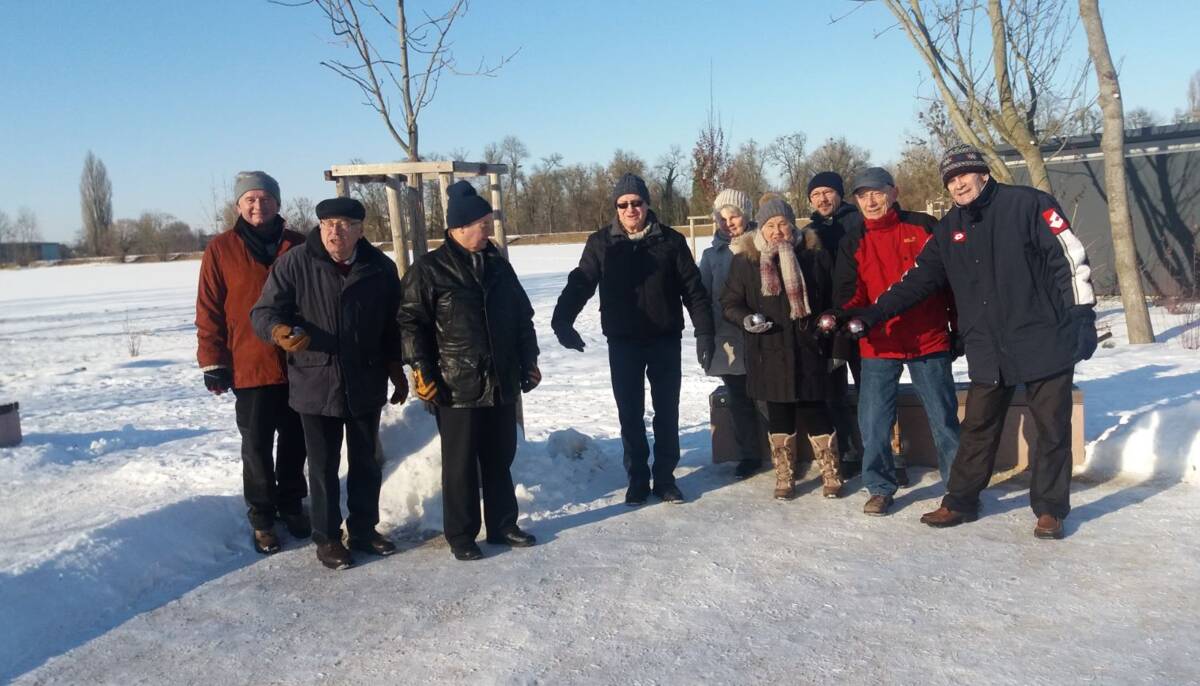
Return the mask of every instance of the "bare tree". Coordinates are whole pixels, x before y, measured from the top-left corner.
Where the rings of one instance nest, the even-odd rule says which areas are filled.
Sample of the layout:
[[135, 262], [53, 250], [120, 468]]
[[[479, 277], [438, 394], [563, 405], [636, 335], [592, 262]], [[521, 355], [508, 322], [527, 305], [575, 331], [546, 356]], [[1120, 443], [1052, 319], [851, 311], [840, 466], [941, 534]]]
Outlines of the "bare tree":
[[83, 242], [87, 251], [93, 255], [100, 255], [113, 220], [112, 211], [112, 188], [104, 163], [89, 150], [85, 157], [80, 183], [80, 197], [83, 228]]
[[[1041, 145], [1062, 133], [1062, 127], [1084, 100], [1084, 69], [1064, 83], [1057, 75], [1068, 52], [1063, 49], [1073, 29], [1064, 0], [1010, 0], [1005, 7], [1000, 0], [909, 0], [907, 9], [901, 0], [883, 0], [930, 70], [948, 118], [960, 139], [980, 149], [998, 180], [1011, 183], [1011, 174], [997, 151], [1003, 141], [1020, 153], [1029, 170], [1031, 185], [1050, 193], [1051, 189]], [[987, 53], [973, 49], [977, 26], [986, 25], [991, 44]]]
[[838, 173], [849, 185], [858, 173], [871, 165], [869, 152], [865, 149], [848, 142], [845, 137], [838, 137], [829, 139], [807, 156], [802, 178], [810, 178], [817, 173], [823, 171], [833, 171]]
[[1156, 114], [1150, 110], [1144, 107], [1137, 107], [1124, 114], [1124, 126], [1128, 129], [1136, 129], [1154, 126], [1158, 123], [1158, 118]]
[[766, 172], [767, 157], [765, 149], [758, 145], [755, 140], [751, 139], [741, 145], [731, 161], [728, 186], [747, 192], [751, 198], [758, 198], [770, 189], [771, 185]]
[[800, 131], [792, 134], [777, 137], [765, 151], [768, 160], [778, 168], [781, 174], [794, 204], [805, 198], [804, 190], [807, 185], [805, 158], [806, 135]]
[[292, 230], [304, 233], [315, 227], [318, 223], [315, 212], [315, 205], [309, 197], [299, 196], [290, 199], [281, 212], [288, 227]]
[[1143, 290], [1128, 201], [1124, 148], [1124, 121], [1119, 80], [1110, 52], [1098, 5], [1098, 0], [1079, 0], [1079, 11], [1087, 34], [1089, 50], [1095, 68], [1099, 89], [1099, 102], [1104, 115], [1104, 124], [1101, 146], [1104, 156], [1105, 182], [1113, 242], [1114, 261], [1126, 317], [1129, 343], [1141, 344], [1154, 342], [1154, 335]]
[[902, 152], [901, 159], [895, 166], [893, 173], [899, 193], [899, 203], [903, 208], [920, 211], [926, 211], [947, 198], [946, 188], [942, 185], [939, 165], [940, 159], [938, 151], [926, 144], [909, 144]]
[[672, 145], [656, 162], [652, 173], [655, 194], [659, 197], [656, 204], [661, 220], [669, 225], [675, 225], [686, 221], [687, 203], [680, 191], [680, 185], [686, 162], [684, 153], [679, 145]]

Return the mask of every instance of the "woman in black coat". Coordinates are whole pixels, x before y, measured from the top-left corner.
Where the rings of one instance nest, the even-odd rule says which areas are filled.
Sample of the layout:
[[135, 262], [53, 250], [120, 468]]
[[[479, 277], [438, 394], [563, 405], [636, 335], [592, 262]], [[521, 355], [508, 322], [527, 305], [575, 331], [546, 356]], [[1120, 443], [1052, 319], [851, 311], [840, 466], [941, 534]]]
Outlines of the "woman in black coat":
[[831, 306], [832, 264], [815, 231], [796, 229], [793, 209], [779, 197], [764, 201], [756, 217], [759, 231], [740, 237], [730, 246], [735, 255], [721, 300], [724, 317], [745, 329], [746, 395], [766, 403], [768, 409], [769, 439], [776, 476], [775, 498], [793, 498], [797, 427], [804, 428], [821, 472], [825, 497], [838, 497], [842, 483], [838, 475], [836, 435], [825, 403], [829, 393], [846, 384], [844, 366], [831, 371], [831, 341], [818, 333], [816, 323], [818, 314]]

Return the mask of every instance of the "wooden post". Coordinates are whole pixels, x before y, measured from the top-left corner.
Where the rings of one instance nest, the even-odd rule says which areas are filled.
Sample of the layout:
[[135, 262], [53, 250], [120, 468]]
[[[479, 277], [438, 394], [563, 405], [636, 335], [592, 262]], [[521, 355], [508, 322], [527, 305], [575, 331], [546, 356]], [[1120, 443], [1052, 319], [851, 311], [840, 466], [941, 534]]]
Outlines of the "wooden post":
[[[438, 178], [439, 192], [442, 211], [443, 221], [446, 222], [448, 217], [448, 188], [454, 181], [452, 173], [439, 173]], [[451, 227], [447, 224], [444, 228], [458, 228], [456, 227]]]
[[393, 244], [393, 248], [398, 274], [403, 278], [409, 266], [408, 242], [404, 228], [404, 220], [400, 195], [404, 188], [403, 175], [389, 175], [386, 184], [386, 193], [388, 206], [389, 222]]
[[490, 195], [490, 201], [493, 208], [493, 227], [495, 239], [502, 254], [508, 259], [508, 249], [504, 213], [502, 207], [502, 191], [499, 173], [487, 173]]
[[408, 217], [410, 221], [407, 225], [409, 239], [411, 243], [414, 260], [418, 257], [428, 252], [428, 241], [424, 210], [424, 195], [423, 174], [411, 174], [409, 178]]
[[338, 177], [335, 179], [336, 195], [339, 197], [350, 197], [351, 181], [350, 177]]
[[695, 217], [688, 217], [691, 249], [694, 261], [696, 257], [696, 248], [695, 225]]

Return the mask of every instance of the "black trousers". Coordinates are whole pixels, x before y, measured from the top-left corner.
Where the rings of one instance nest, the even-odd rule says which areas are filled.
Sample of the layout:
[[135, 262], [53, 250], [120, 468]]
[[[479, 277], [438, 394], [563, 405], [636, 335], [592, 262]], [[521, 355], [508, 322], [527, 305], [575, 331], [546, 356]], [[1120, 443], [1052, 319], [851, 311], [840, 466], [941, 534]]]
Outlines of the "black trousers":
[[815, 402], [800, 401], [791, 403], [767, 402], [769, 433], [780, 433], [784, 434], [803, 433], [809, 436], [825, 435], [833, 432], [834, 428], [828, 408], [824, 402]]
[[[444, 534], [451, 547], [474, 542], [485, 522], [488, 535], [495, 536], [516, 526], [518, 508], [510, 469], [516, 452], [516, 424], [515, 403], [493, 407], [471, 408], [437, 408], [437, 419], [441, 441]], [[480, 487], [483, 493], [483, 521], [480, 516]]]
[[[836, 372], [843, 375], [841, 382], [830, 383], [830, 395], [827, 402], [829, 413], [838, 434], [839, 456], [844, 461], [861, 461], [863, 453], [862, 438], [856, 418], [856, 402], [851, 403], [848, 393], [848, 385], [844, 379], [845, 371]], [[847, 360], [846, 367], [854, 381], [856, 392], [861, 386], [861, 360], [856, 354], [853, 359]]]
[[234, 389], [236, 422], [242, 438], [241, 449], [244, 497], [248, 508], [248, 518], [253, 529], [270, 529], [273, 525], [277, 513], [300, 513], [307, 490], [304, 477], [305, 445], [299, 415], [288, 406], [288, 385], [279, 385]]
[[729, 406], [734, 426], [734, 434], [738, 447], [741, 461], [761, 462], [762, 458], [761, 444], [762, 436], [758, 411], [753, 400], [746, 395], [746, 375], [721, 375], [721, 379], [728, 392]]
[[[631, 483], [649, 483], [652, 475], [656, 488], [674, 485], [674, 470], [680, 459], [678, 420], [681, 379], [681, 339], [674, 336], [649, 339], [608, 339], [610, 374], [621, 430], [625, 468]], [[645, 383], [648, 378], [653, 408], [654, 456], [653, 470], [648, 466], [650, 451], [644, 420], [645, 406]]]
[[382, 466], [377, 449], [381, 409], [358, 417], [348, 418], [303, 414], [301, 419], [309, 455], [309, 476], [311, 484], [311, 506], [314, 543], [340, 540], [342, 522], [339, 474], [343, 436], [347, 447], [348, 472], [346, 482], [348, 515], [346, 519], [347, 531], [353, 537], [370, 535], [379, 520], [379, 497], [382, 479]]
[[[1072, 467], [1071, 428], [1073, 368], [1056, 375], [1024, 384], [1028, 408], [1037, 433], [1029, 454], [1031, 476], [1030, 503], [1035, 515], [1049, 514], [1062, 519], [1070, 512], [1069, 495]], [[979, 507], [979, 496], [992, 476], [1006, 413], [1016, 386], [971, 383], [968, 392], [964, 419], [961, 424], [960, 443], [951, 471], [943, 506], [959, 512], [976, 512]]]

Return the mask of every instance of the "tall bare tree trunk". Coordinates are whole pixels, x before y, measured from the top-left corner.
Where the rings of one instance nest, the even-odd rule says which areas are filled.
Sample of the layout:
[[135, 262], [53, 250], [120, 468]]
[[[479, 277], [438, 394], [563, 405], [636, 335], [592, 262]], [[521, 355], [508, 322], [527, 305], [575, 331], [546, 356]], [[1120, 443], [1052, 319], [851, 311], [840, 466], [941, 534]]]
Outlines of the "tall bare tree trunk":
[[1101, 146], [1104, 156], [1105, 176], [1116, 272], [1126, 318], [1129, 342], [1135, 344], [1154, 343], [1154, 336], [1142, 285], [1128, 202], [1124, 150], [1124, 119], [1118, 75], [1113, 64], [1098, 6], [1098, 0], [1079, 0], [1080, 14], [1088, 38], [1089, 50], [1097, 75], [1099, 100], [1103, 115], [1103, 131]]

